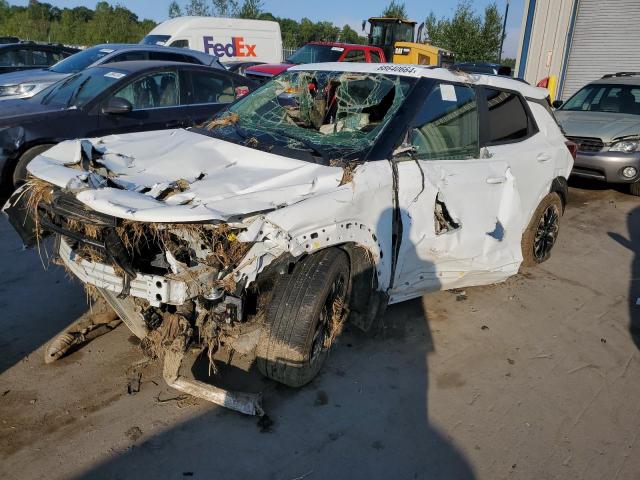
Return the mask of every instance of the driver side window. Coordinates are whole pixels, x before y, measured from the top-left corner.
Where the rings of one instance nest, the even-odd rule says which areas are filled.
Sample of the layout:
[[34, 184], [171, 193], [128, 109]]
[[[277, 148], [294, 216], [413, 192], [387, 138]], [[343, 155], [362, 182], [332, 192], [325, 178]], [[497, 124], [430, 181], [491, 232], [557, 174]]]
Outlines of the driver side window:
[[178, 106], [180, 97], [178, 77], [175, 72], [160, 72], [142, 77], [127, 85], [117, 92], [114, 96], [125, 99], [132, 104], [134, 110], [142, 110], [154, 108], [158, 108]]
[[436, 85], [428, 96], [414, 123], [414, 127], [410, 134], [411, 145], [416, 149], [415, 155], [418, 159], [431, 160], [459, 160], [479, 157], [478, 113], [475, 89], [467, 86], [442, 83]]

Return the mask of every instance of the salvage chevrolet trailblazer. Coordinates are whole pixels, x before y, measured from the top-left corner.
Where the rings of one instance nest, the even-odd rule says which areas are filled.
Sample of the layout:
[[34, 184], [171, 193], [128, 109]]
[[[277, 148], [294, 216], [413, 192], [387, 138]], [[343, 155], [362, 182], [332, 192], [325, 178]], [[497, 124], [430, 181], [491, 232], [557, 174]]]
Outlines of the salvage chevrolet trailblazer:
[[10, 198], [4, 210], [26, 243], [32, 245], [48, 232], [56, 234], [58, 260], [94, 294], [103, 296], [153, 355], [165, 360], [165, 379], [174, 387], [247, 413], [260, 413], [259, 399], [182, 378], [178, 367], [189, 352], [205, 352], [214, 368], [222, 350], [235, 352], [222, 358], [249, 358], [265, 376], [295, 388], [307, 384], [318, 373], [345, 320], [367, 331], [377, 324], [386, 306], [430, 291], [501, 282], [519, 270], [547, 260], [557, 238], [573, 156], [551, 114], [545, 90], [506, 78], [456, 73], [444, 69], [404, 65], [327, 63], [294, 67], [240, 100], [201, 127], [66, 141], [37, 156], [27, 167], [33, 177]]

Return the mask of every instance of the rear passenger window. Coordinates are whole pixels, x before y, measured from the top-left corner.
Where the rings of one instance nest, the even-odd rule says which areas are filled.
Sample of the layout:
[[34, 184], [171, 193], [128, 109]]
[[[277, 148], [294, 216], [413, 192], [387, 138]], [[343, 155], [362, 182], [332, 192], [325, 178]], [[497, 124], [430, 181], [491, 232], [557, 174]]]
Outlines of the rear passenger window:
[[342, 60], [345, 62], [358, 62], [362, 63], [366, 62], [365, 54], [365, 50], [352, 50], [348, 51], [344, 59]]
[[228, 78], [207, 72], [197, 71], [190, 72], [192, 81], [192, 91], [188, 93], [189, 99], [189, 104], [224, 103], [232, 103], [235, 99], [235, 94], [233, 82]]
[[49, 58], [48, 59], [49, 52], [45, 51], [37, 50], [32, 50], [32, 60], [31, 64], [35, 66], [47, 66], [52, 64]]
[[189, 48], [189, 41], [187, 40], [176, 40], [169, 45], [169, 46], [179, 48]]
[[139, 51], [135, 51], [133, 52], [127, 52], [117, 55], [110, 59], [108, 63], [118, 62], [131, 61], [139, 61], [148, 59], [147, 52]]
[[519, 96], [512, 93], [494, 89], [488, 88], [485, 90], [488, 109], [488, 121], [489, 143], [500, 143], [515, 142], [527, 138], [529, 133], [529, 119], [524, 106]]
[[370, 58], [372, 63], [381, 63], [382, 61], [380, 56], [378, 52], [373, 50], [371, 51], [370, 52]]
[[429, 95], [415, 121], [416, 126], [411, 133], [411, 142], [416, 150], [415, 154], [419, 159], [450, 160], [477, 158], [479, 154], [478, 120], [476, 94], [473, 88], [466, 86], [447, 84], [443, 83], [435, 86]]
[[150, 60], [171, 61], [175, 62], [194, 63], [201, 64], [193, 57], [186, 55], [174, 53], [160, 52], [150, 52], [149, 55]]

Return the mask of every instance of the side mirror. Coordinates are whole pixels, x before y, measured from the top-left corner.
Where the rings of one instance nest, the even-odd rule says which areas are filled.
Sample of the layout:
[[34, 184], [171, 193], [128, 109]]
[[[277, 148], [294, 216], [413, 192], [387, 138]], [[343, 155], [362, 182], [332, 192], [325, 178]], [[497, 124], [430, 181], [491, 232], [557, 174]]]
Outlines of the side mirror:
[[562, 100], [556, 100], [552, 102], [552, 105], [555, 110], [556, 109], [560, 108], [564, 103]]
[[115, 115], [128, 113], [132, 111], [133, 107], [131, 103], [125, 99], [118, 97], [112, 97], [107, 104], [102, 107], [102, 113], [104, 114]]

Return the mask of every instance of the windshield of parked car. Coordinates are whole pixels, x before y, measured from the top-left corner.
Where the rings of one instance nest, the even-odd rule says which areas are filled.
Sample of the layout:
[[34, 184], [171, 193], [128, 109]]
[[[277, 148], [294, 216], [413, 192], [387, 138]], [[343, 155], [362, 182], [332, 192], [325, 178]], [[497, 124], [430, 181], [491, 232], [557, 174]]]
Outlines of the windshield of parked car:
[[128, 74], [119, 70], [102, 67], [95, 67], [62, 80], [40, 94], [41, 102], [46, 105], [55, 105], [67, 108], [80, 108], [112, 85]]
[[140, 42], [140, 44], [153, 45], [158, 45], [162, 46], [166, 45], [166, 42], [172, 37], [169, 35], [146, 35]]
[[74, 54], [50, 67], [49, 70], [58, 73], [70, 74], [80, 72], [103, 57], [114, 51], [114, 48], [102, 47], [92, 47], [81, 52]]
[[580, 90], [565, 103], [560, 110], [564, 111], [590, 111], [627, 114], [640, 115], [640, 85], [606, 84], [592, 84], [586, 86]]
[[288, 63], [298, 64], [333, 62], [337, 61], [344, 52], [344, 48], [340, 47], [327, 45], [307, 44], [299, 49], [285, 61]]
[[321, 157], [326, 164], [330, 159], [363, 158], [370, 149], [404, 102], [415, 78], [369, 73], [314, 71], [287, 71], [264, 86], [233, 104], [201, 133], [209, 131], [216, 136], [226, 136], [231, 140], [241, 138], [243, 143], [258, 148], [276, 145], [297, 150], [306, 150], [316, 157]]

